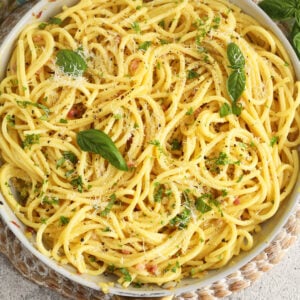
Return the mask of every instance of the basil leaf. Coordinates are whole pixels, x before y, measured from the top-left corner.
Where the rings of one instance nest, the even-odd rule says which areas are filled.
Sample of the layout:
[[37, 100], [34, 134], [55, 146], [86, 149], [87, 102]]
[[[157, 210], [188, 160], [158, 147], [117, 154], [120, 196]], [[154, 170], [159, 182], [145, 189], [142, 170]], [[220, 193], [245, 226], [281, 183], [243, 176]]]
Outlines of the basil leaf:
[[232, 112], [230, 105], [227, 103], [225, 103], [221, 106], [220, 111], [220, 117], [226, 117], [226, 116], [231, 114]]
[[291, 35], [292, 43], [296, 53], [300, 60], [300, 24], [299, 26], [296, 22], [293, 27], [293, 29]]
[[66, 49], [62, 49], [64, 50], [59, 50], [56, 56], [56, 63], [62, 70], [65, 73], [72, 76], [82, 76], [82, 74], [86, 71], [87, 67], [87, 65], [85, 61], [81, 55], [74, 51]]
[[229, 43], [227, 47], [227, 56], [229, 61], [231, 65], [230, 67], [236, 69], [237, 69], [241, 68], [245, 66], [245, 59], [243, 54], [239, 47], [234, 43]]
[[296, 23], [298, 26], [299, 28], [300, 24], [300, 5], [299, 8], [296, 13], [295, 16]]
[[259, 3], [260, 8], [262, 8], [272, 19], [277, 20], [287, 20], [293, 18], [298, 8], [298, 4], [299, 4], [297, 0], [264, 0]]
[[233, 102], [232, 107], [232, 112], [234, 115], [239, 116], [241, 114], [242, 110], [242, 105], [239, 103]]
[[293, 45], [297, 54], [299, 59], [300, 59], [300, 31], [298, 34], [293, 37]]
[[231, 73], [227, 81], [227, 90], [232, 101], [235, 102], [240, 98], [245, 89], [246, 83], [246, 77], [244, 69], [238, 69]]
[[94, 129], [87, 130], [81, 131], [77, 133], [77, 142], [81, 150], [88, 152], [99, 154], [105, 159], [109, 161], [116, 168], [124, 171], [128, 171], [128, 167], [122, 155], [117, 148], [114, 143], [108, 135], [102, 131]]

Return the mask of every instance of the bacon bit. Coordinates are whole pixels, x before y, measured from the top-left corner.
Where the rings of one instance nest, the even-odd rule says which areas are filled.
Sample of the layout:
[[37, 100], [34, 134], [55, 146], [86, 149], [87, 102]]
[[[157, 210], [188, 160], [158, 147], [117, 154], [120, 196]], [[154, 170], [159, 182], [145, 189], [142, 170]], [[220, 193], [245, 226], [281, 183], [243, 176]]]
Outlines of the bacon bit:
[[48, 2], [56, 2], [56, 0], [48, 0]]
[[158, 267], [157, 265], [147, 264], [146, 267], [147, 271], [152, 274], [155, 275], [157, 275], [158, 271]]
[[20, 228], [20, 225], [14, 221], [11, 221], [12, 225], [13, 224], [18, 228]]
[[123, 254], [127, 254], [125, 255], [131, 254], [131, 251], [124, 249], [122, 249], [121, 252]]
[[35, 72], [36, 75], [40, 75], [42, 71], [42, 68], [41, 68]]
[[236, 197], [233, 203], [235, 205], [239, 205], [240, 204], [240, 200], [239, 197]]
[[119, 45], [121, 41], [121, 36], [119, 35], [117, 35], [114, 39], [117, 45]]
[[163, 103], [162, 105], [161, 103], [161, 107], [164, 112], [168, 110], [169, 106], [167, 104]]
[[141, 263], [138, 264], [134, 267], [139, 271], [144, 271], [146, 267], [145, 264]]
[[132, 60], [129, 66], [129, 73], [132, 75], [134, 75], [139, 66], [141, 62], [141, 60], [137, 58], [136, 58]]
[[136, 162], [131, 161], [127, 162], [128, 169], [129, 168], [135, 168], [136, 166]]
[[33, 16], [37, 19], [38, 19], [42, 16], [43, 12], [44, 11], [39, 11], [41, 12], [36, 13], [38, 14], [32, 13], [32, 17]]
[[77, 270], [77, 272], [75, 272], [79, 275], [82, 275], [82, 273]]
[[202, 108], [200, 107], [198, 108], [194, 111], [194, 117], [197, 118], [201, 112], [202, 110]]
[[81, 103], [76, 103], [78, 104], [74, 104], [68, 113], [67, 116], [70, 119], [77, 119], [81, 118], [84, 113], [86, 110], [85, 106]]
[[126, 142], [126, 150], [127, 152], [130, 148], [133, 140], [133, 135], [131, 135]]
[[36, 35], [33, 37], [33, 41], [35, 42], [39, 42], [43, 40], [42, 36], [40, 35]]
[[35, 230], [34, 229], [30, 227], [26, 227], [26, 232], [29, 232], [33, 234], [34, 232], [35, 234]]

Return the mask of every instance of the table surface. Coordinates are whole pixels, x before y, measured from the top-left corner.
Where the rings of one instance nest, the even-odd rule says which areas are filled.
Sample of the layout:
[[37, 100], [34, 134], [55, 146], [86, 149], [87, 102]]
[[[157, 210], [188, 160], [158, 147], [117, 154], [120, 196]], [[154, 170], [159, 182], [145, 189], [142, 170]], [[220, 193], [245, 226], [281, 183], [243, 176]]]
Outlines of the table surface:
[[[300, 238], [291, 248], [290, 248], [282, 261], [268, 272], [263, 275], [261, 279], [256, 282], [249, 288], [240, 292], [236, 293], [231, 296], [226, 298], [228, 300], [300, 300]], [[67, 298], [60, 296], [55, 292], [35, 284], [25, 279], [13, 268], [4, 255], [0, 255], [0, 300], [66, 300]]]

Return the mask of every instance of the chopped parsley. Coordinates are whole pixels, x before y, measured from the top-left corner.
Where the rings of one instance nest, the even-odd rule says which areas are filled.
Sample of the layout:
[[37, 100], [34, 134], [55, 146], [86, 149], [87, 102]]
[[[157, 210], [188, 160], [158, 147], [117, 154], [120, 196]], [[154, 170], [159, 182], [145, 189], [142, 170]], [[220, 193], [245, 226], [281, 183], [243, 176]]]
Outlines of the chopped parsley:
[[71, 180], [71, 182], [70, 182], [72, 186], [77, 188], [77, 189], [81, 194], [83, 191], [83, 184], [82, 177], [80, 176], [77, 177]]
[[211, 201], [212, 199], [212, 195], [210, 194], [204, 194], [197, 198], [195, 203], [196, 209], [200, 212], [204, 214], [205, 213], [210, 212], [208, 211], [212, 210], [212, 207], [207, 204], [204, 200], [208, 200]]
[[174, 218], [170, 220], [170, 224], [179, 228], [179, 229], [183, 229], [187, 228], [189, 222], [191, 218], [191, 210], [187, 208], [183, 208], [185, 209], [175, 217]]
[[161, 45], [169, 44], [169, 41], [164, 39], [161, 39], [159, 40]]
[[116, 201], [116, 196], [117, 195], [113, 194], [110, 196], [110, 200], [109, 202], [105, 208], [100, 214], [100, 216], [105, 217], [109, 214], [112, 208]]
[[136, 32], [134, 33], [140, 34], [141, 33], [141, 29], [139, 23], [135, 21], [135, 22], [132, 23], [131, 28]]
[[182, 147], [182, 143], [177, 139], [173, 139], [171, 143], [171, 150], [180, 150]]
[[76, 164], [78, 160], [76, 155], [73, 152], [69, 151], [65, 151], [64, 150], [63, 155], [58, 161], [57, 159], [56, 168], [57, 168], [61, 167], [64, 163], [65, 161], [69, 161], [74, 164]]
[[146, 41], [142, 43], [141, 43], [138, 48], [138, 50], [147, 51], [147, 50], [151, 45], [152, 44], [151, 41]]
[[120, 268], [119, 271], [124, 275], [123, 278], [125, 282], [131, 282], [132, 280], [132, 278], [127, 268]]
[[163, 197], [164, 190], [162, 185], [160, 183], [156, 182], [155, 182], [154, 186], [155, 184], [154, 200], [156, 202], [161, 202]]
[[61, 25], [62, 21], [60, 18], [54, 17], [50, 17], [49, 22], [51, 24]]
[[60, 217], [59, 221], [61, 226], [67, 225], [69, 223], [70, 219], [64, 216], [60, 216]]
[[7, 122], [9, 126], [14, 127], [15, 125], [15, 116], [13, 115], [7, 115], [6, 118]]
[[22, 148], [24, 149], [29, 148], [27, 149], [31, 149], [31, 146], [34, 144], [39, 144], [40, 139], [40, 135], [38, 134], [28, 134], [30, 135], [25, 135], [25, 139], [22, 142]]
[[149, 144], [156, 146], [160, 146], [160, 142], [157, 140], [151, 140], [153, 141], [149, 141]]
[[47, 224], [47, 218], [42, 218], [40, 219], [42, 224]]
[[41, 117], [44, 117], [44, 119], [48, 118], [48, 117], [50, 113], [50, 111], [48, 107], [42, 104], [34, 102], [28, 101], [22, 101], [16, 100], [16, 101], [18, 105], [19, 106], [23, 108], [27, 108], [29, 106], [33, 106], [38, 108], [42, 110], [43, 110], [44, 114], [45, 115]]
[[161, 20], [158, 24], [160, 27], [164, 29], [165, 27], [165, 21], [163, 20]]
[[270, 140], [270, 146], [272, 147], [276, 144], [278, 143], [279, 138], [277, 136], [273, 136]]
[[42, 204], [54, 205], [58, 205], [59, 203], [59, 198], [55, 197], [44, 196], [42, 200]]
[[198, 78], [200, 75], [194, 70], [188, 70], [187, 77], [187, 79], [191, 79]]
[[186, 113], [186, 115], [192, 115], [194, 112], [193, 108], [191, 106]]

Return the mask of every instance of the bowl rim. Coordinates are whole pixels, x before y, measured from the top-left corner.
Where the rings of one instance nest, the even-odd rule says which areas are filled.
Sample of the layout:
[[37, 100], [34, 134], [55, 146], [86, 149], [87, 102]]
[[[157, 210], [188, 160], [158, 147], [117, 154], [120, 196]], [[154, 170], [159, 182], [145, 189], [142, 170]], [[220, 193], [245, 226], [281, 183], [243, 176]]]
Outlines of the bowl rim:
[[[276, 224], [272, 227], [271, 232], [268, 236], [266, 241], [261, 242], [248, 252], [244, 256], [240, 261], [231, 266], [229, 264], [219, 270], [217, 274], [202, 280], [197, 280], [190, 284], [170, 290], [164, 289], [157, 286], [156, 290], [131, 290], [120, 287], [110, 287], [108, 291], [112, 294], [130, 297], [160, 297], [174, 294], [177, 295], [190, 291], [200, 289], [220, 280], [233, 273], [249, 262], [264, 250], [272, 241], [282, 228], [294, 211], [294, 209], [300, 200], [300, 193], [299, 189], [300, 185], [300, 175], [299, 177], [292, 193], [287, 200], [285, 211]], [[45, 256], [36, 249], [33, 243], [28, 240], [20, 228], [24, 228], [24, 226], [14, 214], [12, 210], [7, 204], [0, 192], [0, 199], [5, 204], [0, 206], [0, 216], [26, 249], [28, 250], [47, 266], [57, 272], [61, 275], [79, 284], [93, 289], [100, 290], [100, 286], [80, 275], [75, 274], [60, 265], [52, 259]], [[26, 24], [38, 21], [34, 16], [42, 10], [43, 13], [39, 20], [43, 21], [59, 12], [64, 5], [70, 6], [78, 2], [78, 0], [63, 0], [55, 2], [50, 2], [47, 0], [41, 0], [26, 12], [23, 16], [4, 39], [0, 45], [0, 56], [4, 62], [0, 66], [0, 79], [4, 74], [6, 65], [16, 38]], [[277, 36], [286, 50], [292, 62], [297, 79], [300, 80], [300, 63], [294, 50], [286, 37], [276, 24], [251, 0], [230, 0], [230, 2], [241, 8], [247, 14], [255, 18], [262, 26], [266, 27]], [[107, 281], [104, 278], [103, 282]]]

